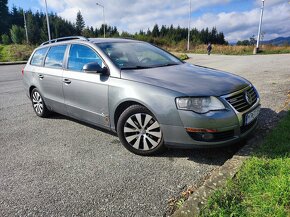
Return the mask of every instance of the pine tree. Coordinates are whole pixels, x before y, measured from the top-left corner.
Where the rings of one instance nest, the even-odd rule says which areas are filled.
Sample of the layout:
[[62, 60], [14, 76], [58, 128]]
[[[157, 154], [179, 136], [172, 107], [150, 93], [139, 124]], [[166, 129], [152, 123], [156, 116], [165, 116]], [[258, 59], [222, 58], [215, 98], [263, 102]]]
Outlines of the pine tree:
[[11, 29], [10, 28], [10, 32], [11, 38], [13, 43], [17, 44], [21, 44], [24, 41], [25, 37], [25, 32], [24, 28], [21, 27], [16, 25], [13, 25]]
[[8, 35], [7, 34], [3, 34], [1, 37], [1, 40], [4, 45], [10, 44], [10, 39]]
[[9, 13], [7, 3], [8, 5], [8, 0], [0, 0], [0, 35], [4, 33], [8, 33], [9, 23]]
[[40, 30], [38, 25], [37, 24], [36, 19], [32, 11], [28, 11], [26, 14], [27, 28], [29, 40], [30, 43], [35, 44], [39, 43], [40, 34]]
[[78, 11], [76, 19], [76, 25], [75, 23], [76, 28], [76, 32], [78, 35], [82, 35], [81, 34], [85, 26], [85, 23], [82, 15], [80, 11]]
[[160, 31], [159, 33], [159, 28], [157, 24], [155, 24], [152, 30], [152, 36], [155, 37], [159, 37]]
[[42, 20], [42, 26], [40, 32], [40, 36], [41, 42], [43, 42], [48, 41], [48, 37], [47, 26], [47, 22], [45, 17], [43, 15]]

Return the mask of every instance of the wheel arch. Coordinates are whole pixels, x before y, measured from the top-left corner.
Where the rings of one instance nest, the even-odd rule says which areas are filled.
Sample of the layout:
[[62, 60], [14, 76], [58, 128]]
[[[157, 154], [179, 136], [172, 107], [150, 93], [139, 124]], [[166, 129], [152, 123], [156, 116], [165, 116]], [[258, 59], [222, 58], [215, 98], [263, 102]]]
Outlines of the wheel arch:
[[114, 128], [117, 132], [117, 123], [121, 114], [129, 107], [133, 105], [140, 105], [145, 106], [140, 103], [136, 101], [132, 100], [128, 100], [128, 101], [121, 102], [116, 108], [114, 114]]
[[36, 88], [37, 87], [33, 85], [29, 87], [29, 96], [31, 97], [32, 90]]
[[133, 105], [140, 105], [146, 108], [147, 109], [156, 117], [156, 115], [154, 111], [148, 106], [143, 103], [140, 102], [136, 100], [127, 100], [122, 102], [116, 107], [116, 108], [114, 112], [113, 124], [114, 124], [113, 128], [116, 132], [117, 130], [117, 123], [121, 114], [129, 107]]

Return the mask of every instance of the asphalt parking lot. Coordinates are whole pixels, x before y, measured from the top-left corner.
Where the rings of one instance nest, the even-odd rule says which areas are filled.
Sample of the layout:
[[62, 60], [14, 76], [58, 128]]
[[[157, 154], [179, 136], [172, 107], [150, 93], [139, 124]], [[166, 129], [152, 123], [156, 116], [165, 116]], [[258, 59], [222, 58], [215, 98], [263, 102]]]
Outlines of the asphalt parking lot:
[[[170, 150], [164, 154], [152, 157], [143, 157], [132, 154], [122, 147], [117, 137], [90, 126], [56, 114], [44, 120], [35, 116], [30, 103], [23, 90], [21, 78], [21, 69], [24, 65], [12, 65], [10, 66], [0, 66], [0, 209], [0, 216], [37, 216], [41, 215], [58, 216], [87, 215], [96, 216], [162, 216], [166, 211], [168, 199], [179, 194], [188, 185], [199, 185], [213, 170], [221, 165], [237, 151], [243, 144], [237, 144], [232, 147], [204, 150]], [[277, 113], [284, 105], [290, 86], [290, 55], [244, 56], [192, 55], [189, 61], [193, 63], [229, 71], [243, 76], [250, 80], [259, 90], [262, 100], [262, 111], [259, 130], [277, 120]]]

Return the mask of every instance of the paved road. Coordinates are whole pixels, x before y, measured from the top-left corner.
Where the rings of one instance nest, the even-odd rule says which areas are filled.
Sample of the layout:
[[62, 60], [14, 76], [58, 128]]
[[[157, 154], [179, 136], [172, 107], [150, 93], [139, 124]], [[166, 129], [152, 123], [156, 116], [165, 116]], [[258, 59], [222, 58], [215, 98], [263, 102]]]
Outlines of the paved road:
[[[0, 66], [0, 216], [28, 215], [32, 216], [47, 215], [63, 215], [67, 216], [76, 215], [109, 216], [162, 216], [166, 209], [168, 199], [179, 194], [186, 185], [199, 185], [205, 177], [209, 175], [211, 171], [224, 163], [237, 149], [242, 144], [236, 144], [237, 147], [206, 150], [170, 150], [163, 155], [152, 157], [141, 157], [130, 153], [122, 147], [117, 137], [60, 115], [55, 115], [47, 119], [37, 118], [32, 109], [30, 102], [23, 92], [20, 73], [22, 65], [16, 66]], [[282, 106], [287, 84], [284, 77], [290, 74], [285, 68], [290, 68], [288, 61], [284, 60], [277, 68], [268, 69], [269, 62], [262, 66], [279, 77], [273, 81], [269, 81], [264, 77], [264, 82], [272, 88], [279, 99], [268, 102], [265, 97], [263, 105], [273, 110], [279, 108], [279, 102]], [[191, 59], [209, 66], [214, 58], [224, 58], [216, 56], [198, 56], [199, 59]], [[252, 67], [252, 73], [259, 77], [258, 70], [255, 63]], [[234, 64], [240, 57], [225, 57], [233, 59], [229, 63]], [[267, 96], [266, 91], [261, 97]]]

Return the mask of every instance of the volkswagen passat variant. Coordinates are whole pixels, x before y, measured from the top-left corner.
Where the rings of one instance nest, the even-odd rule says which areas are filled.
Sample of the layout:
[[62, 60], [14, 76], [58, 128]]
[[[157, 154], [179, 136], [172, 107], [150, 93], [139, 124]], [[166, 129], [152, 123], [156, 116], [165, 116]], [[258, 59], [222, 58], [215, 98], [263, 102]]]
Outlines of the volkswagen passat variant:
[[136, 154], [143, 155], [149, 155], [160, 151], [166, 147], [184, 147], [182, 148], [220, 146], [233, 143], [249, 134], [257, 126], [257, 117], [260, 111], [260, 101], [258, 93], [254, 86], [244, 78], [228, 73], [186, 63], [167, 52], [148, 43], [134, 40], [120, 39], [89, 39], [82, 37], [67, 37], [52, 40], [44, 43], [34, 51], [23, 71], [23, 79], [26, 92], [31, 101], [36, 115], [46, 117], [53, 111], [116, 132], [125, 148]]

